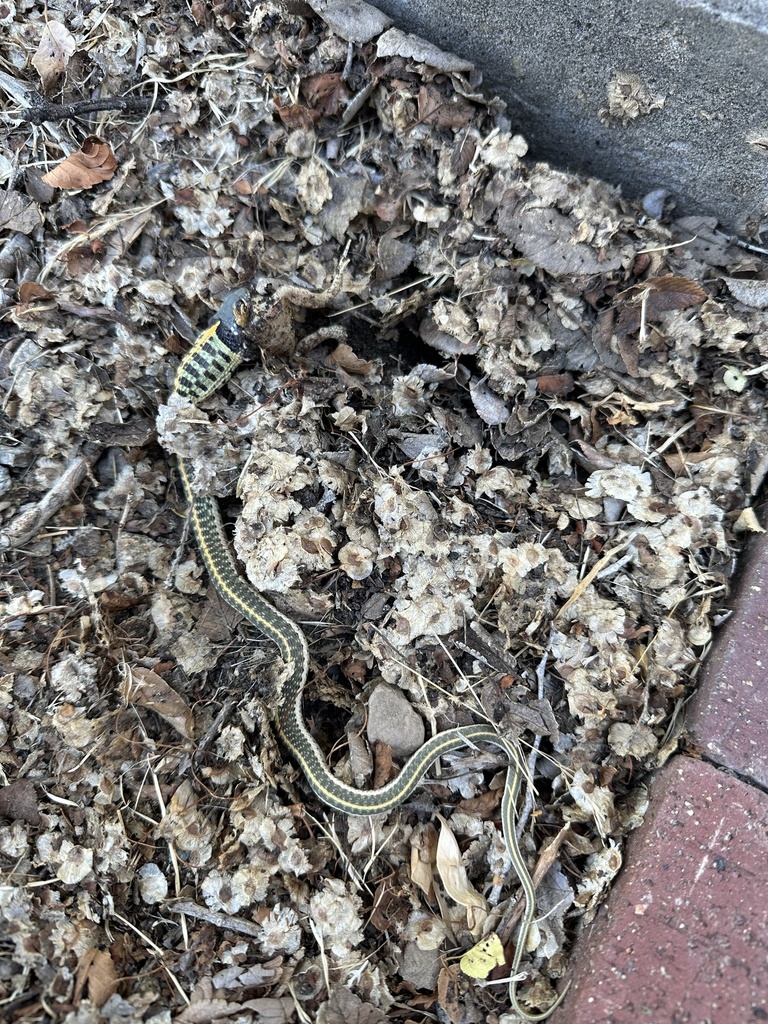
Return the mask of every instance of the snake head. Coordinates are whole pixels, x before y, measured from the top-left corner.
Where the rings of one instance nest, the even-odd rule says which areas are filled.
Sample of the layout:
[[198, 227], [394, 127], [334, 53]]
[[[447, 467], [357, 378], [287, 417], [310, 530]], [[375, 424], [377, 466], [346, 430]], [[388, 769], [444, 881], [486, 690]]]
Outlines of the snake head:
[[220, 340], [234, 352], [241, 354], [245, 343], [243, 331], [249, 324], [250, 316], [250, 294], [247, 288], [238, 288], [227, 295], [223, 301], [214, 319], [217, 325], [217, 333]]

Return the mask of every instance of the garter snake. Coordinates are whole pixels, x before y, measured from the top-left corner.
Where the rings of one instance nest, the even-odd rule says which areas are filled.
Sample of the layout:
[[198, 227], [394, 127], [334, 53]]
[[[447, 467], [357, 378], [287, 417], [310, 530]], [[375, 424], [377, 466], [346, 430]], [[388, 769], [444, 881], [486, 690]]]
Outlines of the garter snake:
[[[394, 780], [376, 790], [364, 791], [343, 783], [327, 767], [322, 752], [303, 721], [302, 696], [309, 669], [308, 645], [302, 630], [294, 621], [267, 602], [241, 575], [225, 533], [216, 498], [196, 494], [189, 461], [178, 456], [179, 471], [195, 538], [209, 577], [223, 598], [276, 646], [290, 670], [275, 720], [279, 737], [299, 765], [313, 791], [328, 807], [357, 816], [389, 811], [409, 797], [433, 762], [442, 754], [457, 748], [482, 742], [500, 749], [508, 760], [507, 779], [500, 813], [508, 854], [524, 893], [524, 910], [511, 967], [509, 994], [512, 1006], [519, 1015], [529, 1021], [544, 1020], [563, 999], [564, 991], [546, 1011], [534, 1014], [525, 1011], [517, 1002], [516, 979], [535, 914], [535, 890], [517, 843], [515, 828], [517, 800], [521, 785], [521, 752], [517, 742], [504, 737], [489, 725], [480, 724], [451, 729], [432, 737], [411, 757]], [[226, 297], [211, 326], [202, 332], [179, 366], [172, 391], [197, 405], [223, 385], [243, 358], [244, 341], [243, 328], [250, 323], [248, 292], [241, 288]], [[260, 319], [268, 324], [268, 314]]]

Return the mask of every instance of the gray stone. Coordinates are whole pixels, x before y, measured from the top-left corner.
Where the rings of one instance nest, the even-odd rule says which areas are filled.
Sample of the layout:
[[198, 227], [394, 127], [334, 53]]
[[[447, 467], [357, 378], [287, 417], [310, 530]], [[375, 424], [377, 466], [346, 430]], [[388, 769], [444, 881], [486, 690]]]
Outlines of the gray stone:
[[432, 991], [436, 985], [441, 967], [441, 955], [439, 950], [421, 950], [414, 941], [409, 941], [402, 952], [403, 959], [398, 971], [402, 979], [417, 989]]
[[394, 756], [406, 757], [424, 745], [425, 731], [423, 720], [398, 688], [382, 683], [375, 688], [368, 701], [368, 717], [367, 734], [370, 745], [379, 740], [389, 745]]

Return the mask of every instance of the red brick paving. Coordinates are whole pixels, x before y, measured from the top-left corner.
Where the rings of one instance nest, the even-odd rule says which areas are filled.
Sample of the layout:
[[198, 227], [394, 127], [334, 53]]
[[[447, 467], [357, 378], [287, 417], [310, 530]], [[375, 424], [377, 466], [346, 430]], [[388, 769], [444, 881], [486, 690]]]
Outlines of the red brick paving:
[[573, 984], [563, 1004], [550, 1019], [553, 1024], [747, 1024], [768, 1020], [768, 794], [768, 745], [765, 726], [768, 714], [768, 534], [753, 542], [731, 605], [735, 613], [717, 635], [695, 697], [689, 706], [686, 725], [691, 751], [705, 758], [677, 756], [653, 779], [649, 811], [642, 826], [627, 842], [624, 868], [606, 902], [578, 942], [571, 965]]
[[720, 631], [703, 671], [697, 693], [691, 702], [686, 719], [688, 736], [707, 759], [730, 768], [764, 786], [768, 786], [768, 747], [765, 724], [768, 719], [768, 561], [768, 535], [762, 535], [752, 546], [731, 604], [735, 613]]
[[608, 899], [577, 948], [572, 965], [573, 984], [562, 1006], [552, 1015], [551, 1024], [740, 1024], [768, 1020], [768, 796], [705, 762], [677, 756], [655, 777], [650, 808], [642, 827], [628, 840], [624, 867]]

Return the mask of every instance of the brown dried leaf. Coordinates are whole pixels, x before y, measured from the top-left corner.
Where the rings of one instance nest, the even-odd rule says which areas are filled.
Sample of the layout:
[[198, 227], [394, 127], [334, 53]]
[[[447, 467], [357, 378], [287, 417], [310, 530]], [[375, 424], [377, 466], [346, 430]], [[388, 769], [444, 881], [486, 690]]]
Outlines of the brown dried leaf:
[[116, 159], [109, 145], [96, 136], [89, 136], [84, 141], [80, 150], [72, 154], [41, 178], [46, 183], [57, 188], [70, 189], [86, 189], [112, 178], [117, 165]]
[[371, 925], [383, 933], [391, 929], [395, 933], [400, 932], [407, 922], [410, 908], [400, 889], [394, 886], [388, 881], [384, 880], [379, 885], [374, 896], [373, 907], [369, 921]]
[[87, 998], [96, 1007], [102, 1007], [116, 991], [119, 981], [114, 962], [108, 952], [95, 949], [90, 949], [81, 959], [78, 966], [74, 999], [75, 1006], [79, 1003], [83, 990], [87, 984]]
[[624, 337], [639, 329], [644, 305], [646, 321], [656, 320], [665, 312], [687, 308], [702, 303], [707, 298], [707, 294], [695, 281], [682, 277], [671, 275], [666, 275], [637, 285], [623, 292], [620, 298], [624, 305], [615, 328], [617, 336]]
[[345, 343], [341, 343], [331, 352], [325, 363], [330, 366], [335, 364], [348, 373], [364, 376], [371, 372], [374, 366], [373, 362], [361, 358], [356, 355], [350, 345]]
[[575, 386], [575, 382], [573, 376], [569, 373], [549, 375], [540, 375], [535, 378], [538, 391], [542, 394], [554, 397], [560, 397], [568, 394], [572, 392]]
[[313, 110], [301, 104], [295, 104], [281, 105], [275, 100], [275, 107], [281, 120], [286, 127], [292, 129], [310, 130], [322, 119], [322, 113], [318, 110]]
[[470, 122], [474, 114], [474, 108], [467, 100], [455, 93], [445, 94], [431, 83], [420, 88], [418, 98], [418, 107], [419, 121], [453, 129], [458, 129]]
[[477, 796], [461, 800], [455, 807], [459, 811], [477, 817], [481, 820], [491, 820], [494, 816], [503, 794], [503, 789], [490, 789]]
[[211, 854], [211, 848], [213, 829], [200, 804], [199, 799], [190, 781], [183, 780], [168, 803], [166, 813], [157, 827], [157, 835], [162, 838], [174, 842], [180, 850], [189, 852], [190, 856], [189, 862], [198, 865], [206, 863]]
[[351, 94], [348, 88], [342, 79], [341, 71], [330, 73], [313, 75], [303, 80], [301, 87], [301, 93], [311, 108], [326, 116], [337, 116], [345, 107]]
[[391, 779], [393, 772], [393, 762], [392, 749], [390, 745], [380, 740], [376, 740], [374, 744], [374, 751], [375, 755], [374, 762], [375, 765], [373, 782], [374, 788], [379, 788], [384, 785]]
[[464, 1020], [461, 976], [458, 964], [454, 964], [442, 968], [438, 980], [437, 992], [439, 1005], [447, 1019], [452, 1022]]
[[18, 295], [20, 303], [26, 305], [34, 302], [38, 300], [46, 300], [53, 297], [53, 293], [38, 283], [31, 281], [21, 282]]
[[56, 83], [65, 70], [70, 58], [76, 50], [76, 42], [73, 36], [62, 22], [49, 20], [43, 30], [38, 48], [32, 59], [32, 63], [39, 75], [45, 92], [49, 91]]
[[194, 716], [188, 704], [169, 684], [153, 671], [137, 666], [130, 670], [123, 691], [125, 699], [155, 712], [186, 739], [194, 739]]

